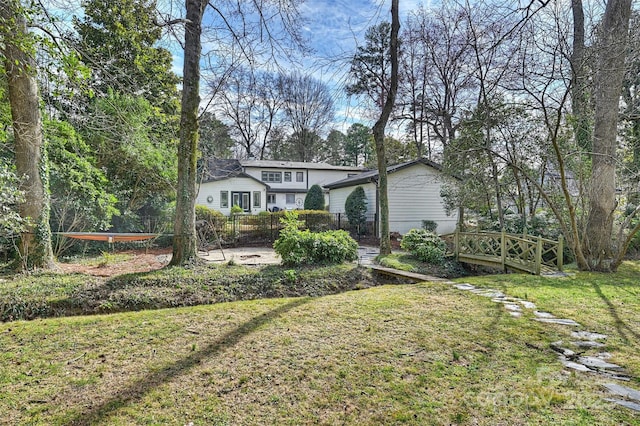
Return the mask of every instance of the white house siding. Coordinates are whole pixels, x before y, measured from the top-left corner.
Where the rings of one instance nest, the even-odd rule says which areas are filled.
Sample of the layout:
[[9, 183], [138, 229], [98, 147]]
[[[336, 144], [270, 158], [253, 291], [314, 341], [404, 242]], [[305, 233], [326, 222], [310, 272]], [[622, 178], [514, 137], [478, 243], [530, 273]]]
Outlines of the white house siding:
[[[342, 170], [327, 168], [326, 169], [320, 168], [316, 169], [299, 167], [295, 168], [283, 167], [266, 167], [244, 166], [245, 173], [253, 177], [258, 180], [262, 180], [262, 171], [281, 173], [282, 178], [282, 182], [266, 182], [270, 187], [269, 193], [275, 194], [277, 202], [268, 204], [268, 208], [278, 207], [280, 209], [286, 209], [290, 210], [303, 208], [305, 198], [309, 188], [316, 184], [322, 186], [326, 184], [344, 179], [352, 175], [361, 173], [361, 170], [357, 168], [349, 168]], [[284, 178], [285, 172], [291, 172], [291, 182], [285, 182]], [[294, 194], [294, 203], [287, 203], [287, 194]], [[331, 204], [327, 193], [325, 193], [325, 205]], [[302, 173], [303, 178], [301, 182], [296, 181], [298, 173]], [[288, 163], [281, 163], [284, 165]]]
[[[264, 182], [269, 185], [271, 189], [278, 190], [283, 190], [285, 189], [307, 191], [308, 180], [307, 171], [304, 169], [295, 169], [271, 168], [264, 168], [244, 167], [245, 173], [260, 181], [262, 180], [262, 171], [281, 173], [282, 178], [282, 182]], [[291, 182], [284, 182], [284, 176], [285, 172], [291, 172]], [[303, 179], [300, 183], [296, 181], [296, 176], [298, 172], [302, 172]]]
[[367, 201], [367, 217], [370, 218], [374, 217], [376, 210], [376, 186], [372, 183], [353, 186], [334, 189], [331, 190], [329, 196], [330, 213], [338, 213], [345, 214], [345, 205], [347, 197], [350, 195], [357, 186], [362, 186], [364, 190]]
[[450, 216], [446, 213], [440, 193], [443, 175], [438, 171], [426, 165], [419, 163], [413, 166], [397, 171], [388, 175], [388, 187], [390, 222], [390, 231], [404, 234], [412, 228], [422, 228], [422, 220], [432, 220], [439, 224], [436, 233], [443, 234], [455, 231], [457, 220], [457, 211]]
[[[249, 178], [233, 177], [234, 178], [225, 179], [201, 184], [199, 190], [196, 200], [196, 204], [203, 205], [221, 212], [226, 215], [230, 214], [231, 209], [233, 202], [231, 196], [231, 192], [249, 192], [251, 200], [251, 213], [256, 214], [261, 211], [265, 211], [267, 207], [267, 194], [266, 187], [259, 182]], [[227, 208], [221, 207], [221, 191], [228, 191], [229, 202]], [[253, 201], [253, 192], [261, 192], [260, 199], [260, 207], [255, 207]], [[210, 196], [212, 201], [207, 201]]]

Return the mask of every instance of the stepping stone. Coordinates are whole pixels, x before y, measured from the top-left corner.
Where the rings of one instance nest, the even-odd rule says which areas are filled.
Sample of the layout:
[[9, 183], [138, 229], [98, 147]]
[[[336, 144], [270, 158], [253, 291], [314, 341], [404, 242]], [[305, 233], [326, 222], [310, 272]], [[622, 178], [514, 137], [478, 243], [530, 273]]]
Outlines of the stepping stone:
[[464, 283], [460, 284], [455, 284], [454, 287], [460, 290], [472, 290], [476, 289], [476, 287], [470, 284]]
[[571, 336], [578, 339], [589, 340], [591, 341], [596, 340], [606, 339], [608, 336], [603, 334], [595, 333], [587, 331], [575, 331], [571, 333]]
[[588, 367], [604, 370], [619, 371], [623, 370], [623, 368], [616, 364], [606, 362], [599, 358], [593, 357], [578, 357], [578, 362]]
[[480, 296], [491, 298], [501, 298], [505, 297], [505, 295], [499, 291], [487, 289], [478, 289], [474, 290], [471, 290], [471, 292]]
[[518, 305], [511, 303], [504, 303], [504, 306], [506, 310], [513, 312], [519, 312], [521, 311], [521, 307]]
[[640, 402], [640, 391], [624, 386], [613, 383], [608, 383], [603, 386], [610, 392], [610, 393]]
[[603, 347], [606, 345], [605, 344], [598, 342], [590, 340], [584, 340], [582, 341], [576, 341], [570, 342], [574, 345], [581, 348], [598, 348]]
[[584, 365], [579, 363], [567, 360], [565, 357], [561, 356], [560, 357], [561, 362], [565, 367], [582, 372], [591, 372], [594, 371]]
[[637, 412], [640, 412], [640, 404], [637, 403], [624, 400], [612, 399], [605, 399], [606, 401], [615, 403], [616, 404], [627, 408]]
[[559, 342], [554, 342], [550, 345], [553, 350], [560, 353], [566, 357], [572, 357], [576, 355], [575, 352], [569, 349], [565, 348], [561, 346], [563, 343], [562, 341], [557, 341]]
[[570, 319], [550, 318], [536, 318], [535, 320], [540, 322], [547, 323], [563, 325], [574, 326], [580, 326], [580, 324], [575, 321]]
[[538, 311], [534, 311], [534, 315], [538, 318], [554, 318], [556, 317], [552, 314], [547, 312]]
[[517, 318], [521, 317], [522, 315], [522, 313], [521, 312], [513, 311], [509, 311], [509, 314], [514, 317]]
[[536, 309], [536, 305], [533, 303], [528, 301], [522, 300], [519, 302], [527, 309]]

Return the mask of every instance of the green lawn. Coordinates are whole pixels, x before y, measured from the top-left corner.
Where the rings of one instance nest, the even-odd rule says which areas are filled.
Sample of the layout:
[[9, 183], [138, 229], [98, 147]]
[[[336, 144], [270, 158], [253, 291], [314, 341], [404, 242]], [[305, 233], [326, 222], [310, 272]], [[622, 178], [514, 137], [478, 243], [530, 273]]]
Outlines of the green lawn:
[[[0, 424], [170, 424], [181, 425], [318, 424], [513, 425], [530, 424], [603, 425], [640, 424], [640, 417], [604, 401], [601, 379], [563, 371], [549, 343], [566, 337], [567, 329], [511, 317], [501, 306], [487, 299], [440, 284], [382, 286], [327, 296], [255, 300], [193, 307], [0, 323]], [[497, 288], [538, 303], [539, 308], [572, 317], [595, 331], [611, 334], [609, 349], [636, 373], [638, 290], [632, 280], [638, 266], [627, 265], [614, 277], [578, 274], [571, 278], [551, 279], [511, 275], [464, 279], [468, 282]]]
[[[535, 303], [538, 310], [551, 312], [558, 317], [564, 317], [573, 319], [582, 325], [582, 329], [609, 335], [604, 349], [614, 355], [613, 362], [621, 364], [636, 377], [640, 377], [640, 262], [625, 262], [615, 274], [577, 272], [563, 278], [550, 278], [516, 274], [473, 277], [457, 280], [484, 287], [489, 287], [500, 290], [512, 296], [520, 297]], [[563, 335], [565, 341], [570, 340], [565, 331]], [[636, 388], [640, 387], [640, 382], [635, 382]], [[561, 332], [568, 328], [558, 327]]]

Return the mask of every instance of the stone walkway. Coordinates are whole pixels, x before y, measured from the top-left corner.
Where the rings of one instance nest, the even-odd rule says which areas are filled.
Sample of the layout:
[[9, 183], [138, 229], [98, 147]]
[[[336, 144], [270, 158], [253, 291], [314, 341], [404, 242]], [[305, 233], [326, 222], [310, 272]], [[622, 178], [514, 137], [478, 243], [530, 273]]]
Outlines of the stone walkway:
[[[606, 335], [584, 330], [580, 324], [571, 318], [559, 318], [548, 312], [539, 311], [534, 303], [523, 299], [508, 296], [498, 290], [493, 289], [479, 288], [467, 283], [457, 283], [444, 279], [421, 275], [422, 281], [434, 281], [450, 285], [459, 290], [483, 297], [490, 298], [493, 302], [501, 304], [510, 315], [517, 318], [522, 317], [525, 311], [531, 311], [535, 321], [547, 324], [556, 324], [573, 328], [570, 341], [566, 342], [560, 341], [552, 343], [551, 347], [558, 355], [559, 360], [565, 368], [583, 373], [596, 375], [620, 382], [629, 382], [632, 378], [622, 366], [609, 362], [612, 355], [602, 350], [605, 346]], [[603, 386], [611, 396], [605, 400], [640, 413], [640, 391], [623, 385], [619, 383], [611, 382]], [[379, 272], [392, 274], [396, 276], [403, 276], [403, 271], [374, 267], [373, 259], [378, 255], [377, 248], [369, 247], [360, 247], [359, 252], [359, 263], [364, 266], [372, 267]], [[412, 273], [407, 273], [406, 278], [415, 282], [418, 274]], [[585, 355], [588, 351], [592, 355]]]
[[[566, 368], [584, 373], [595, 374], [617, 381], [628, 382], [633, 378], [621, 366], [607, 361], [613, 356], [609, 353], [600, 351], [606, 345], [601, 342], [607, 339], [606, 335], [584, 330], [579, 330], [583, 327], [573, 319], [565, 318], [558, 318], [550, 313], [537, 310], [534, 303], [518, 298], [510, 297], [497, 290], [478, 288], [470, 284], [444, 281], [460, 290], [489, 298], [496, 303], [502, 304], [509, 314], [515, 317], [521, 317], [525, 309], [533, 312], [534, 320], [542, 323], [555, 324], [572, 327], [571, 341], [567, 342], [559, 341], [551, 344], [551, 348], [558, 353], [559, 360]], [[622, 385], [618, 383], [608, 383], [604, 386], [611, 396], [605, 400], [612, 402], [640, 413], [640, 391]], [[586, 356], [585, 353], [590, 351], [594, 354]]]

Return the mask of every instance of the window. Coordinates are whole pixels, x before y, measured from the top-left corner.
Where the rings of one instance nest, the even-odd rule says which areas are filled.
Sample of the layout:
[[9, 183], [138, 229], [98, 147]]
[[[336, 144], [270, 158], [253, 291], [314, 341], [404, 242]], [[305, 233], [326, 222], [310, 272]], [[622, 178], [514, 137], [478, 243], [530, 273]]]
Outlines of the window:
[[286, 194], [286, 204], [295, 204], [295, 194]]
[[259, 191], [254, 191], [253, 194], [253, 207], [256, 208], [260, 208], [261, 206], [261, 192]]
[[223, 208], [229, 208], [229, 204], [228, 191], [221, 191], [220, 194], [220, 207]]
[[267, 204], [275, 204], [276, 202], [276, 194], [270, 193], [268, 194], [267, 195]]
[[284, 172], [284, 181], [287, 182], [291, 182], [291, 172]]
[[303, 172], [296, 172], [296, 182], [303, 182], [304, 180], [304, 176]]
[[282, 172], [262, 171], [262, 181], [265, 182], [270, 182], [281, 183], [282, 181]]

